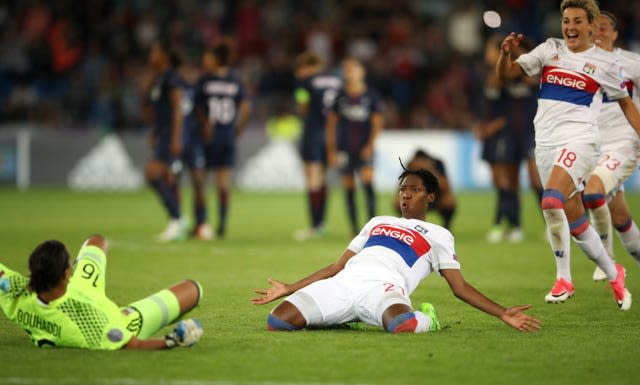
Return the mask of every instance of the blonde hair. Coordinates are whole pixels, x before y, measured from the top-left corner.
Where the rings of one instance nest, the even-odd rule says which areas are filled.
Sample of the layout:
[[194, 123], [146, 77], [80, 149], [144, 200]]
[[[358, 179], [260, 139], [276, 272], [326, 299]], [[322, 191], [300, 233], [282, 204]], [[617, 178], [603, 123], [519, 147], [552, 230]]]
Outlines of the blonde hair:
[[580, 8], [586, 11], [588, 18], [589, 24], [594, 24], [600, 15], [600, 10], [598, 4], [595, 0], [563, 0], [560, 5], [560, 10], [562, 14], [568, 8]]

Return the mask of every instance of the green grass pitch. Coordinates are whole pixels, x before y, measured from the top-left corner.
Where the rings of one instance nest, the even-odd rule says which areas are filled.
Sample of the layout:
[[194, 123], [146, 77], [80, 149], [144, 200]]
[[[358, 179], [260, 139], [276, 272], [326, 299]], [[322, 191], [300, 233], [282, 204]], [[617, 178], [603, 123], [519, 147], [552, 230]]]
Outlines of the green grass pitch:
[[[206, 335], [194, 348], [155, 352], [97, 352], [66, 349], [36, 349], [23, 332], [0, 314], [0, 384], [182, 384], [186, 385], [291, 384], [640, 384], [640, 304], [635, 304], [629, 312], [618, 311], [607, 285], [590, 281], [593, 265], [572, 243], [572, 263], [576, 295], [563, 305], [546, 305], [542, 299], [554, 281], [555, 265], [548, 246], [543, 240], [543, 222], [529, 192], [524, 198], [525, 243], [488, 245], [483, 239], [492, 217], [493, 197], [490, 193], [461, 193], [455, 222], [456, 248], [467, 280], [499, 303], [509, 305], [532, 303], [531, 313], [543, 321], [543, 331], [531, 334], [521, 333], [455, 299], [442, 278], [432, 275], [411, 296], [416, 304], [428, 300], [436, 306], [441, 323], [450, 326], [438, 334], [390, 335], [377, 328], [364, 331], [335, 330], [276, 333], [266, 331], [266, 317], [273, 305], [255, 306], [250, 303], [253, 288], [265, 287], [268, 276], [290, 282], [336, 260], [349, 241], [342, 199], [336, 188], [331, 196], [327, 238], [303, 243], [292, 241], [292, 233], [306, 224], [306, 205], [302, 194], [287, 193], [269, 194], [234, 192], [227, 239], [208, 243], [192, 241], [166, 245], [156, 243], [153, 236], [164, 228], [165, 219], [158, 202], [149, 190], [132, 193], [75, 193], [60, 189], [37, 189], [22, 193], [0, 188], [0, 260], [19, 271], [27, 273], [27, 256], [40, 240], [59, 238], [75, 253], [84, 237], [97, 232], [107, 235], [111, 242], [107, 279], [107, 294], [121, 306], [187, 277], [198, 279], [206, 289], [202, 304], [192, 315], [202, 321]], [[615, 240], [619, 259], [628, 268], [628, 287], [640, 302], [640, 268]], [[381, 194], [378, 206], [381, 214], [390, 213], [390, 196]], [[629, 196], [630, 207], [640, 215], [640, 195]], [[215, 217], [215, 201], [210, 193], [211, 217]]]

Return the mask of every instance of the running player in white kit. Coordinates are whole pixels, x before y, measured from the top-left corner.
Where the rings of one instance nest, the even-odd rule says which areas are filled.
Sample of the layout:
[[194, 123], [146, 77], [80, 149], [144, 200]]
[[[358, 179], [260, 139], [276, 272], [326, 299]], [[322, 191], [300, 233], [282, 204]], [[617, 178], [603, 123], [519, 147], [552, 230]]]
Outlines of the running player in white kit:
[[286, 300], [276, 307], [268, 316], [268, 329], [273, 330], [296, 330], [308, 327], [328, 327], [356, 320], [375, 326], [382, 326], [390, 333], [437, 331], [440, 327], [433, 306], [425, 303], [420, 306], [420, 311], [413, 311], [409, 297], [420, 281], [433, 272], [443, 276], [456, 296], [471, 305], [500, 319], [510, 326], [522, 331], [540, 330], [540, 321], [524, 313], [531, 305], [518, 306], [505, 308], [489, 299], [465, 281], [460, 271], [460, 266], [454, 251], [454, 240], [452, 234], [444, 228], [424, 221], [429, 204], [435, 200], [439, 191], [438, 180], [430, 171], [421, 170], [406, 170], [400, 175], [400, 195], [402, 218], [387, 216], [378, 216], [371, 219], [349, 245], [338, 261], [292, 284], [269, 279], [272, 288], [255, 290], [260, 296], [252, 300], [254, 304], [265, 304], [287, 295]]
[[515, 62], [511, 60], [511, 51], [522, 40], [522, 35], [510, 34], [503, 43], [496, 69], [500, 78], [506, 79], [525, 74], [531, 76], [542, 73], [537, 113], [534, 119], [536, 143], [536, 161], [545, 189], [541, 204], [557, 269], [556, 282], [544, 299], [551, 303], [563, 302], [574, 294], [570, 268], [570, 235], [588, 256], [605, 272], [613, 290], [614, 298], [620, 309], [627, 310], [631, 307], [631, 296], [624, 284], [625, 272], [622, 266], [611, 261], [596, 231], [589, 223], [580, 195], [584, 182], [600, 158], [597, 120], [604, 91], [610, 100], [616, 100], [627, 118], [636, 131], [640, 133], [640, 114], [623, 87], [619, 68], [612, 54], [593, 45], [592, 41], [594, 24], [599, 16], [599, 9], [594, 0], [563, 0], [561, 4], [563, 40], [551, 38], [528, 53], [520, 56]]
[[[623, 245], [630, 254], [640, 261], [640, 232], [632, 218], [624, 197], [624, 183], [634, 172], [640, 159], [640, 139], [629, 124], [616, 102], [610, 101], [605, 95], [601, 112], [598, 118], [598, 124], [600, 131], [602, 155], [596, 167], [590, 175], [585, 188], [583, 200], [595, 229], [599, 234], [610, 257], [614, 259], [612, 243], [612, 222], [618, 233]], [[640, 55], [618, 48], [613, 48], [618, 35], [615, 15], [603, 10], [598, 20], [598, 26], [593, 41], [602, 49], [613, 52], [621, 65], [624, 83], [633, 101], [640, 107]], [[597, 266], [592, 278], [596, 281], [606, 280], [606, 275]]]

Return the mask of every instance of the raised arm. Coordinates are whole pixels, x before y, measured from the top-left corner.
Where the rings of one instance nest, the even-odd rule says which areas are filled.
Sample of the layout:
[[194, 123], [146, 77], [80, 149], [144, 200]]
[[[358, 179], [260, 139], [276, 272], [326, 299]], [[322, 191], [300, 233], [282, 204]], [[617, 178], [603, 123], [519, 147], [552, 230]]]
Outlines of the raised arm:
[[329, 265], [298, 281], [292, 284], [287, 284], [280, 281], [269, 278], [268, 281], [271, 285], [271, 288], [267, 289], [256, 289], [255, 293], [262, 295], [251, 300], [255, 304], [265, 304], [287, 295], [291, 294], [300, 289], [309, 285], [314, 282], [334, 276], [343, 269], [349, 259], [357, 254], [347, 248], [336, 263]]
[[508, 325], [523, 332], [540, 330], [540, 321], [524, 313], [523, 311], [529, 309], [532, 305], [525, 305], [506, 308], [498, 304], [487, 297], [465, 281], [460, 271], [456, 269], [442, 269], [440, 272], [447, 281], [452, 291], [456, 297], [474, 307], [500, 319]]
[[498, 78], [501, 82], [505, 82], [507, 80], [515, 78], [524, 74], [524, 72], [518, 63], [512, 60], [512, 53], [523, 38], [522, 34], [511, 33], [506, 37], [501, 46], [500, 54], [496, 66], [496, 71]]
[[86, 239], [82, 246], [95, 246], [103, 250], [103, 251], [106, 255], [108, 251], [108, 243], [105, 237], [101, 235], [97, 234], [95, 234]]

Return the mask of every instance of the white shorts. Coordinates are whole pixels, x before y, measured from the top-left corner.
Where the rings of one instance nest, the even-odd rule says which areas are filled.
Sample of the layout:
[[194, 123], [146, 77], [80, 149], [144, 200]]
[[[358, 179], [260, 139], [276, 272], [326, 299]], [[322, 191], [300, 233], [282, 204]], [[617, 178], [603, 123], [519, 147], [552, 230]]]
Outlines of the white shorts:
[[561, 146], [551, 147], [537, 147], [535, 153], [536, 163], [543, 186], [547, 187], [554, 166], [558, 166], [565, 170], [570, 176], [578, 192], [584, 191], [584, 183], [591, 172], [594, 168], [600, 156], [600, 151], [597, 145], [593, 143], [569, 143]]
[[615, 194], [622, 185], [634, 172], [639, 163], [640, 157], [640, 148], [637, 142], [621, 142], [602, 146], [602, 155], [591, 175], [597, 175], [604, 185], [606, 195]]
[[404, 304], [411, 307], [411, 303], [404, 288], [395, 283], [354, 275], [343, 271], [333, 277], [315, 282], [289, 296], [286, 300], [295, 306], [302, 313], [309, 327], [325, 327], [358, 320], [373, 326], [382, 326], [382, 315], [389, 306], [396, 304]]

